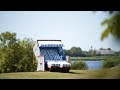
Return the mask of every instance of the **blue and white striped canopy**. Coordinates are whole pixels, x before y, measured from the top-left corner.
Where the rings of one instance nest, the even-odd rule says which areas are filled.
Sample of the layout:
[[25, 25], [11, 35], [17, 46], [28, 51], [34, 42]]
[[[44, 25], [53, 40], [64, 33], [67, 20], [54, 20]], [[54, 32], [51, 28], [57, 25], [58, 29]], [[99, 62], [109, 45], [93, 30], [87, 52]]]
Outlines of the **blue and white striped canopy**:
[[63, 47], [63, 44], [41, 44], [40, 47]]
[[40, 47], [63, 47], [63, 45], [62, 41], [40, 41], [38, 42]]

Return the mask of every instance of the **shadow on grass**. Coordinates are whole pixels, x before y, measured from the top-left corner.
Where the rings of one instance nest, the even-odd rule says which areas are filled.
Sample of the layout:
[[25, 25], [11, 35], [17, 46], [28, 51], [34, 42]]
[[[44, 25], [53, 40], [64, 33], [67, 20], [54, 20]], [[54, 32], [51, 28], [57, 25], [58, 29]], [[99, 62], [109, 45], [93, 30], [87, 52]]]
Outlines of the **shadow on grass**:
[[71, 71], [68, 73], [73, 74], [82, 74], [84, 73], [75, 72], [71, 72]]
[[[52, 72], [60, 73], [64, 73], [73, 74], [82, 74], [84, 73], [76, 72], [71, 72], [73, 71], [67, 72], [57, 71], [50, 71]], [[47, 71], [49, 72], [51, 72], [49, 71]]]

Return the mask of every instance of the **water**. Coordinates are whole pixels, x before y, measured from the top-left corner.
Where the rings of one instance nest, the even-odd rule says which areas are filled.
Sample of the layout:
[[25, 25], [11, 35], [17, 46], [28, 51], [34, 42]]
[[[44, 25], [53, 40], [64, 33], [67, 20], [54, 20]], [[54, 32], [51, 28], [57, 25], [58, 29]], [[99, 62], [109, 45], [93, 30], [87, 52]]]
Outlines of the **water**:
[[[90, 62], [88, 59], [87, 61], [83, 61], [87, 64], [88, 68], [88, 70], [101, 69], [102, 69], [103, 65], [102, 61], [94, 61], [90, 60]], [[76, 61], [71, 61], [71, 63], [75, 62]], [[79, 62], [78, 60], [77, 62]]]
[[102, 61], [85, 61], [87, 65], [89, 70], [98, 69], [102, 69], [103, 64]]

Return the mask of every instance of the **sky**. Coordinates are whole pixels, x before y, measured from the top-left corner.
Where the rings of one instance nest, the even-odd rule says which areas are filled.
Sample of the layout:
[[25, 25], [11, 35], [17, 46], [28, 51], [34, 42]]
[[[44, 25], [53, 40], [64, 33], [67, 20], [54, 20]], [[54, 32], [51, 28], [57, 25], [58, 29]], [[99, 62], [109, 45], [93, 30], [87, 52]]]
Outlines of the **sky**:
[[91, 45], [93, 49], [106, 48], [111, 48], [111, 49], [116, 51], [120, 50], [120, 46], [114, 43], [111, 35], [107, 38], [102, 41], [100, 40], [101, 34], [104, 31], [105, 27], [101, 26], [101, 22], [107, 18], [108, 18], [108, 14], [104, 12], [100, 11], [96, 12], [90, 11], [0, 11], [0, 33], [7, 31], [17, 33], [17, 38], [20, 38], [21, 40], [24, 38], [31, 38], [35, 41], [38, 39], [58, 39], [63, 41], [64, 45], [63, 49], [69, 49], [74, 46], [76, 47], [80, 47], [83, 51], [84, 50], [88, 51], [91, 47]]

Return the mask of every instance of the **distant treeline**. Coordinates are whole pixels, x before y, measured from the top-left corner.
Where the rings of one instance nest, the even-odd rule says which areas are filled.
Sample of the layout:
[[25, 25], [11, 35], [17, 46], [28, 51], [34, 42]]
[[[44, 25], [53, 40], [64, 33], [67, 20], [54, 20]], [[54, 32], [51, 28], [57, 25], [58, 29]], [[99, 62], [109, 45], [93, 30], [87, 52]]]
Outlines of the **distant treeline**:
[[[97, 52], [95, 49], [93, 50], [90, 49], [89, 51], [84, 51], [79, 47], [72, 47], [68, 50], [64, 49], [64, 54], [72, 57], [86, 57], [99, 56], [103, 56], [102, 54], [98, 53]], [[105, 55], [104, 56], [119, 56], [120, 55], [120, 51], [116, 51], [115, 54], [111, 54]], [[102, 50], [100, 49], [105, 50], [112, 50], [110, 48], [106, 49], [101, 48], [98, 50]]]

